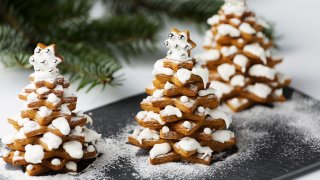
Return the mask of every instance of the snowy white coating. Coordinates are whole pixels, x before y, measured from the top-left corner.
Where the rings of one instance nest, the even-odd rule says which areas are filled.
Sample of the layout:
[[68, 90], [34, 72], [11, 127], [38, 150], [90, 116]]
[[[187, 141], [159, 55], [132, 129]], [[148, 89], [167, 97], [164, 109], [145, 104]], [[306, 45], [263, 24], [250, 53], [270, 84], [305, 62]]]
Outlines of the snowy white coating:
[[181, 96], [180, 99], [181, 102], [184, 103], [188, 102], [189, 98], [186, 96]]
[[158, 59], [154, 65], [154, 68], [152, 72], [152, 75], [164, 74], [167, 75], [173, 75], [173, 73], [174, 73], [172, 69], [164, 67], [163, 59], [160, 59], [159, 61]]
[[67, 162], [65, 166], [66, 166], [67, 169], [73, 171], [77, 171], [77, 165], [74, 161], [70, 161], [68, 162]]
[[184, 121], [182, 125], [183, 125], [183, 127], [189, 130], [189, 128], [190, 130], [192, 126], [190, 122], [188, 121]]
[[236, 55], [233, 59], [233, 63], [241, 67], [241, 70], [243, 74], [246, 70], [246, 69], [249, 59], [245, 56], [241, 54]]
[[270, 94], [272, 90], [268, 85], [261, 83], [256, 83], [253, 85], [248, 85], [246, 89], [251, 93], [252, 93], [261, 98], [267, 98]]
[[166, 126], [163, 126], [161, 130], [162, 130], [163, 133], [167, 133], [171, 130]]
[[40, 145], [33, 145], [29, 144], [25, 146], [25, 153], [24, 157], [26, 161], [27, 162], [35, 164], [37, 164], [41, 163], [43, 158], [44, 158], [44, 150], [42, 146]]
[[254, 44], [249, 44], [244, 47], [243, 49], [244, 51], [254, 55], [260, 58], [263, 63], [266, 64], [267, 62], [267, 58], [265, 50], [258, 44], [260, 43], [252, 43]]
[[182, 68], [178, 70], [176, 74], [177, 77], [180, 82], [184, 84], [185, 83], [190, 79], [192, 72], [187, 69]]
[[163, 125], [166, 123], [162, 121], [160, 116], [159, 114], [152, 111], [141, 111], [135, 116], [139, 119], [145, 121], [149, 121], [156, 120], [159, 124]]
[[203, 154], [205, 154], [201, 157], [202, 159], [208, 156], [211, 156], [212, 152], [212, 150], [208, 147], [201, 147], [201, 145], [194, 139], [189, 137], [185, 137], [180, 140], [180, 141], [175, 144], [178, 148], [180, 148], [185, 151], [189, 151], [188, 152], [196, 150], [198, 153]]
[[158, 156], [161, 155], [167, 154], [167, 153], [171, 151], [171, 145], [169, 143], [165, 142], [166, 143], [157, 144], [156, 143], [150, 151], [149, 154], [151, 159], [153, 159]]
[[157, 89], [157, 90], [153, 92], [152, 96], [156, 98], [160, 98], [163, 97], [164, 93], [163, 95], [164, 91], [163, 89]]
[[61, 160], [57, 158], [55, 158], [51, 160], [51, 164], [55, 166], [59, 166], [61, 164]]
[[233, 45], [233, 46], [228, 47], [226, 46], [222, 47], [221, 50], [220, 50], [223, 56], [226, 57], [233, 55], [238, 52], [238, 48], [237, 47]]
[[209, 50], [208, 50], [196, 55], [195, 57], [200, 60], [203, 61], [214, 61], [219, 59], [220, 57], [220, 51], [216, 49], [211, 49]]
[[245, 78], [244, 76], [239, 74], [240, 75], [233, 76], [231, 80], [230, 79], [230, 83], [232, 86], [236, 86], [243, 87], [245, 84]]
[[71, 157], [77, 159], [81, 159], [83, 156], [82, 144], [80, 142], [76, 141], [71, 141], [63, 143], [63, 148], [70, 156]]
[[169, 49], [167, 53], [167, 58], [172, 60], [183, 61], [191, 60], [192, 59], [189, 55], [188, 50], [189, 52], [192, 48], [192, 43], [191, 45], [188, 41], [188, 35], [184, 32], [180, 32], [178, 33], [173, 31], [168, 35], [169, 37], [164, 43], [165, 46]]
[[256, 30], [248, 23], [244, 22], [240, 25], [239, 30], [241, 31], [248, 34], [255, 34], [256, 32]]
[[43, 135], [43, 136], [40, 140], [44, 143], [45, 143], [47, 147], [49, 150], [58, 149], [62, 142], [62, 139], [58, 136], [50, 132], [48, 132]]
[[148, 128], [144, 128], [142, 131], [138, 130], [135, 130], [131, 136], [136, 139], [137, 139], [140, 144], [142, 144], [142, 140], [159, 140], [160, 138], [159, 132], [154, 130], [152, 130]]
[[169, 105], [167, 105], [164, 109], [160, 111], [160, 115], [163, 116], [173, 116], [182, 117], [182, 113], [179, 108]]
[[234, 138], [234, 133], [232, 131], [228, 130], [216, 130], [218, 131], [214, 131], [212, 134], [212, 139], [215, 141], [222, 143], [229, 141], [232, 138]]
[[69, 134], [71, 129], [70, 128], [69, 124], [66, 118], [62, 117], [61, 117], [54, 119], [52, 122], [52, 126], [60, 131], [60, 133], [64, 134], [62, 135], [67, 135]]
[[276, 76], [277, 73], [275, 69], [270, 68], [270, 67], [259, 64], [258, 64], [251, 66], [249, 70], [249, 75], [259, 77], [264, 77], [270, 80], [274, 80]]
[[232, 122], [232, 119], [231, 115], [227, 113], [223, 110], [221, 110], [223, 109], [219, 107], [215, 109], [205, 108], [205, 112], [207, 116], [208, 115], [213, 119], [221, 119], [225, 121], [226, 128], [227, 130]]
[[219, 34], [223, 36], [230, 35], [228, 36], [234, 37], [232, 38], [239, 37], [240, 35], [240, 31], [236, 28], [228, 24], [222, 24], [217, 27], [218, 33]]
[[231, 64], [225, 63], [220, 65], [219, 65], [217, 69], [217, 71], [221, 78], [226, 81], [229, 81], [231, 76], [233, 76], [235, 74], [236, 70], [235, 66]]

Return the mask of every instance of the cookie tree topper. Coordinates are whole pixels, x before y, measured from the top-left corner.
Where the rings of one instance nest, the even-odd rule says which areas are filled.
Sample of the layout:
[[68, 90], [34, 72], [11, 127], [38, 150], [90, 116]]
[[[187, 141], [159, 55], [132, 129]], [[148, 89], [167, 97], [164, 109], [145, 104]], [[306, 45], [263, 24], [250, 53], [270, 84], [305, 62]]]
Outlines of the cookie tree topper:
[[191, 56], [191, 49], [193, 49], [196, 45], [190, 38], [189, 31], [184, 31], [178, 32], [180, 31], [174, 28], [173, 28], [171, 33], [168, 36], [170, 37], [164, 43], [165, 46], [169, 49], [167, 53], [167, 58], [170, 59], [180, 61], [187, 61], [193, 59], [189, 56]]
[[142, 110], [134, 117], [141, 127], [135, 130], [132, 135], [128, 137], [129, 142], [134, 145], [147, 149], [151, 149], [149, 153], [149, 160], [151, 164], [158, 164], [181, 160], [189, 162], [210, 165], [212, 158], [214, 152], [218, 152], [234, 146], [236, 141], [233, 132], [227, 130], [232, 120], [230, 116], [219, 108], [219, 100], [214, 89], [209, 87], [208, 78], [209, 71], [191, 56], [191, 49], [195, 48], [195, 44], [190, 38], [189, 31], [180, 31], [177, 29], [172, 29], [167, 40], [163, 44], [169, 49], [166, 58], [158, 60], [155, 64], [152, 73], [154, 76], [153, 85], [145, 89], [149, 96], [140, 103]]
[[226, 103], [233, 111], [240, 111], [254, 104], [261, 103], [268, 103], [284, 101], [283, 88], [290, 84], [290, 79], [275, 69], [276, 65], [282, 62], [282, 58], [277, 57], [273, 55], [273, 40], [265, 35], [265, 30], [270, 28], [270, 25], [260, 18], [256, 17], [254, 13], [248, 10], [245, 1], [233, 0], [228, 0], [221, 8], [218, 14], [209, 18], [207, 22], [212, 28], [206, 32], [204, 43], [204, 52], [196, 56], [205, 62], [210, 70], [210, 74], [211, 86], [220, 92], [222, 102]]
[[19, 165], [24, 167], [27, 174], [33, 176], [42, 174], [50, 171], [69, 172], [77, 172], [77, 161], [84, 159], [95, 158], [97, 154], [95, 146], [95, 142], [100, 139], [101, 135], [86, 127], [86, 124], [92, 124], [92, 119], [81, 111], [75, 112], [77, 100], [76, 96], [68, 90], [70, 84], [59, 72], [57, 65], [64, 60], [57, 52], [54, 45], [47, 46], [43, 44], [39, 43], [35, 49], [34, 54], [30, 57], [29, 61], [34, 67], [35, 72], [29, 76], [31, 83], [27, 86], [19, 93], [19, 97], [25, 104], [19, 115], [9, 118], [8, 121], [15, 129], [15, 131], [1, 138], [2, 143], [7, 145], [9, 150], [4, 152], [2, 157], [5, 162], [15, 165]]

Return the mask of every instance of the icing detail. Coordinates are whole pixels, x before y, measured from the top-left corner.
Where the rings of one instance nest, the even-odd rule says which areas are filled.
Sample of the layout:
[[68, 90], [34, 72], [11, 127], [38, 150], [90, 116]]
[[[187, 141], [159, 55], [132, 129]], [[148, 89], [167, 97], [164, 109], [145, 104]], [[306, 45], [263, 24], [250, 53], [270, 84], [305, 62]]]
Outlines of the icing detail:
[[86, 149], [87, 152], [95, 152], [95, 147], [93, 145], [89, 145]]
[[235, 37], [239, 37], [240, 35], [240, 31], [236, 28], [228, 24], [220, 24], [217, 28], [218, 34], [222, 35], [223, 36], [230, 35], [228, 36]]
[[222, 143], [226, 142], [233, 138], [234, 138], [234, 133], [232, 131], [226, 130], [216, 130], [218, 131], [214, 131], [212, 135], [212, 139], [215, 141]]
[[273, 69], [268, 67], [269, 66], [265, 66], [260, 64], [258, 64], [251, 66], [251, 68], [249, 70], [249, 75], [259, 77], [264, 77], [268, 79], [273, 80], [275, 79], [276, 75], [277, 72]]
[[247, 7], [245, 6], [243, 1], [232, 2], [229, 0], [226, 4], [222, 6], [222, 9], [226, 15], [229, 15], [234, 14], [238, 16], [242, 16], [244, 12], [246, 12]]
[[[238, 26], [241, 22], [238, 18], [234, 18], [230, 19], [230, 22], [233, 23], [233, 24]], [[240, 28], [240, 30], [241, 30], [241, 29]]]
[[41, 95], [50, 91], [47, 87], [43, 86], [43, 87], [37, 89], [36, 92], [36, 93]]
[[20, 140], [28, 138], [26, 137], [25, 134], [23, 130], [19, 130], [19, 132], [15, 135], [15, 139]]
[[15, 131], [14, 132], [7, 134], [3, 136], [2, 135], [1, 142], [4, 144], [10, 144], [14, 143], [15, 138], [17, 133], [19, 132]]
[[41, 141], [45, 143], [47, 146], [49, 150], [58, 149], [62, 142], [62, 139], [58, 136], [50, 132], [46, 132], [48, 133], [45, 133], [41, 139]]
[[68, 141], [70, 142], [65, 142], [63, 145], [63, 149], [73, 158], [77, 159], [81, 159], [83, 156], [82, 144], [80, 142], [76, 141]]
[[219, 106], [218, 108], [214, 109], [205, 108], [205, 114], [210, 116], [213, 119], [221, 119], [225, 121], [226, 129], [228, 129], [232, 121], [232, 119], [231, 115], [222, 110]]
[[41, 106], [38, 111], [38, 113], [37, 111], [38, 115], [42, 117], [46, 117], [52, 114], [52, 110], [48, 108], [45, 106]]
[[169, 34], [169, 38], [164, 42], [165, 47], [169, 49], [167, 53], [167, 58], [170, 59], [180, 61], [185, 61], [190, 60], [192, 59], [189, 54], [188, 51], [190, 51], [193, 47], [194, 46], [190, 43], [188, 42], [190, 41], [187, 33], [182, 31], [178, 32], [173, 31]]
[[215, 49], [211, 49], [196, 55], [195, 57], [200, 60], [203, 61], [215, 61], [219, 59], [220, 57], [220, 53], [219, 51]]
[[211, 134], [212, 130], [211, 129], [207, 127], [208, 128], [204, 128], [203, 132], [208, 135]]
[[40, 145], [33, 145], [29, 144], [25, 146], [25, 153], [24, 157], [26, 161], [27, 162], [35, 164], [41, 163], [43, 158], [44, 158], [44, 150], [42, 146]]
[[201, 157], [202, 159], [205, 158], [207, 156], [211, 156], [212, 152], [212, 150], [208, 147], [201, 147], [201, 145], [194, 139], [189, 137], [185, 137], [180, 140], [180, 141], [176, 143], [176, 146], [184, 150], [185, 151], [192, 151], [196, 150], [198, 153], [203, 154], [205, 154]]
[[163, 125], [166, 123], [162, 121], [159, 114], [157, 113], [155, 113], [151, 111], [141, 111], [137, 114], [137, 118], [143, 120], [143, 121], [147, 121], [156, 120], [158, 123], [159, 121], [159, 124]]
[[206, 112], [205, 111], [204, 107], [201, 106], [200, 105], [197, 109], [198, 112], [202, 113]]
[[187, 96], [181, 96], [180, 99], [181, 102], [184, 103], [188, 102], [188, 100], [189, 100]]
[[209, 87], [208, 89], [198, 91], [198, 95], [204, 97], [202, 96], [206, 96], [210, 94], [216, 94], [216, 90], [212, 88]]
[[176, 74], [176, 75], [178, 79], [181, 83], [186, 83], [190, 78], [192, 73], [190, 73], [192, 72], [186, 69], [182, 68], [178, 70]]
[[171, 147], [169, 143], [165, 142], [166, 143], [157, 144], [156, 143], [150, 151], [149, 154], [151, 159], [153, 159], [158, 156], [161, 155], [167, 154], [167, 153], [171, 151]]
[[234, 46], [226, 47], [227, 46], [222, 47], [220, 51], [221, 51], [222, 55], [225, 57], [230, 56], [236, 53], [237, 53], [238, 49], [237, 47], [233, 45]]
[[133, 137], [137, 139], [140, 144], [142, 144], [142, 140], [158, 140], [160, 139], [159, 132], [154, 130], [150, 130], [149, 128], [145, 128], [141, 131], [137, 130], [136, 129], [132, 136]]
[[250, 92], [261, 98], [267, 98], [270, 94], [272, 90], [268, 85], [261, 83], [256, 83], [253, 85], [247, 86], [246, 90], [247, 89]]
[[208, 19], [207, 22], [209, 25], [215, 25], [219, 23], [220, 22], [220, 18], [219, 15], [214, 15]]
[[204, 86], [205, 89], [209, 80], [209, 72], [207, 68], [204, 68], [200, 66], [202, 65], [198, 64], [194, 67], [193, 66], [192, 73], [199, 76], [200, 76], [203, 82]]
[[26, 166], [26, 170], [30, 171], [33, 170], [34, 166], [31, 164], [30, 164]]
[[71, 115], [71, 112], [68, 107], [68, 104], [62, 104], [60, 108], [60, 111], [62, 114]]
[[163, 97], [164, 93], [163, 95], [164, 91], [163, 89], [156, 89], [158, 90], [154, 91], [152, 96], [156, 98], [160, 98]]
[[38, 101], [39, 101], [39, 99], [36, 93], [33, 92], [31, 93], [27, 96], [27, 103], [32, 103]]
[[245, 98], [240, 98], [242, 99], [238, 98], [233, 98], [229, 100], [228, 99], [228, 103], [230, 103], [233, 107], [238, 108], [249, 102], [249, 100]]
[[65, 166], [66, 166], [67, 169], [73, 171], [77, 171], [77, 164], [75, 162], [71, 161], [67, 162]]
[[51, 164], [55, 166], [59, 166], [61, 164], [61, 160], [57, 158], [55, 158], [51, 160]]
[[190, 130], [192, 126], [190, 122], [188, 121], [184, 121], [183, 126], [185, 128], [189, 130]]
[[256, 32], [257, 31], [253, 28], [252, 27], [249, 23], [244, 22], [240, 25], [239, 30], [241, 31], [248, 34], [255, 34]]
[[55, 104], [59, 102], [60, 100], [61, 99], [57, 97], [54, 93], [50, 93], [47, 98], [47, 101], [53, 104]]
[[167, 126], [163, 126], [162, 129], [163, 134], [164, 133], [168, 133], [170, 131], [168, 127]]
[[67, 135], [69, 134], [71, 129], [70, 128], [69, 124], [66, 118], [62, 117], [59, 117], [52, 121], [52, 126], [60, 131], [60, 133], [64, 134], [62, 135]]
[[217, 71], [221, 78], [226, 81], [229, 81], [230, 77], [234, 75], [236, 71], [236, 70], [235, 66], [227, 63], [223, 64], [222, 64], [218, 66]]
[[161, 116], [173, 116], [182, 117], [182, 113], [181, 113], [180, 109], [177, 108], [173, 106], [169, 105], [168, 105], [164, 108], [166, 109], [161, 110], [160, 113]]
[[163, 59], [160, 59], [159, 61], [158, 59], [154, 65], [154, 68], [152, 72], [152, 75], [164, 74], [167, 75], [173, 75], [174, 71], [173, 70], [169, 68], [165, 68], [164, 66]]
[[232, 86], [236, 86], [243, 87], [245, 84], [245, 77], [242, 75], [237, 75], [233, 77], [232, 78], [230, 82], [230, 83]]
[[83, 128], [83, 133], [85, 137], [85, 142], [95, 142], [101, 139], [101, 134], [99, 134], [95, 131], [91, 129], [85, 128]]
[[282, 96], [283, 94], [283, 89], [281, 88], [277, 89], [274, 91], [275, 96], [278, 97]]
[[165, 87], [164, 85], [164, 90], [168, 90], [173, 88], [173, 84], [169, 83], [171, 82], [166, 82]]
[[23, 126], [20, 130], [21, 131], [25, 133], [27, 133], [40, 129], [40, 127], [39, 123], [38, 123], [34, 121], [28, 121], [24, 123]]
[[241, 54], [236, 55], [233, 59], [233, 63], [241, 67], [241, 70], [243, 74], [246, 70], [247, 65], [249, 60], [248, 59], [247, 57]]
[[265, 65], [267, 63], [266, 54], [265, 50], [258, 44], [260, 43], [254, 43], [252, 44], [247, 45], [242, 49], [246, 52], [248, 52], [260, 58]]
[[229, 94], [232, 90], [233, 92], [233, 87], [227, 84], [223, 83], [219, 81], [211, 81], [210, 87], [216, 90], [217, 90], [217, 95], [220, 99], [221, 97], [221, 96], [225, 94]]

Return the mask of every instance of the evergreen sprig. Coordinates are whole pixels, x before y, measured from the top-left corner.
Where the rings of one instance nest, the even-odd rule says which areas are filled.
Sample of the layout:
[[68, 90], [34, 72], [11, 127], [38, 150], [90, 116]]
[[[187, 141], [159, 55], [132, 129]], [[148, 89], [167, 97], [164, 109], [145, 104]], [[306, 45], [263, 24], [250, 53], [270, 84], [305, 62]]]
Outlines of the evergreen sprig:
[[29, 0], [0, 0], [0, 61], [8, 67], [14, 67], [31, 68], [28, 60], [38, 42], [42, 42], [46, 44], [56, 43], [58, 47], [58, 50], [65, 60], [60, 66], [62, 73], [69, 73], [72, 81], [80, 81], [79, 89], [86, 88], [89, 90], [98, 85], [120, 85], [120, 77], [115, 77], [115, 73], [122, 67], [119, 61], [120, 56], [127, 58], [131, 56], [139, 54], [146, 50], [151, 51], [155, 49], [156, 35], [163, 26], [164, 21], [173, 18], [180, 20], [192, 20], [192, 22], [200, 22], [205, 25], [206, 19], [216, 13], [223, 3], [223, 0], [127, 0], [102, 0], [102, 4], [107, 11], [103, 17], [96, 19], [91, 19], [90, 12], [95, 1], [81, 0], [59, 0], [51, 1]]

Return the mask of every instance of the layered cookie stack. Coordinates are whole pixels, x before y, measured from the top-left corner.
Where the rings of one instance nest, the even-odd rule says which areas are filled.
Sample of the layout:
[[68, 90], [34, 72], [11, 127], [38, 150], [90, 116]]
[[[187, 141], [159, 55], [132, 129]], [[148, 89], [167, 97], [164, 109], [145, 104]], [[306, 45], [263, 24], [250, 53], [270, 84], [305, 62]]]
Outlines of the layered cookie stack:
[[290, 80], [284, 75], [276, 71], [274, 68], [277, 64], [281, 63], [282, 59], [271, 54], [273, 42], [263, 33], [265, 29], [270, 28], [268, 24], [261, 19], [256, 17], [254, 13], [248, 10], [244, 1], [238, 0], [229, 0], [222, 7], [218, 14], [208, 19], [208, 23], [212, 28], [206, 32], [204, 46], [205, 52], [196, 56], [201, 60], [205, 61], [210, 71], [211, 86], [218, 90], [221, 94], [221, 100], [227, 104], [233, 111], [240, 111], [256, 103], [268, 103], [280, 101], [284, 101], [283, 88], [290, 84]]
[[25, 104], [23, 109], [19, 115], [8, 119], [8, 122], [16, 129], [13, 133], [7, 135], [1, 139], [3, 143], [7, 145], [10, 151], [3, 152], [3, 160], [10, 164], [24, 166], [27, 174], [32, 176], [41, 174], [49, 171], [70, 172], [77, 172], [77, 162], [83, 159], [96, 158], [97, 152], [94, 143], [102, 136], [94, 131], [85, 127], [87, 123], [92, 124], [92, 119], [87, 115], [80, 111], [76, 112], [71, 112], [76, 109], [77, 97], [68, 90], [69, 83], [59, 72], [56, 66], [63, 60], [56, 52], [54, 45], [46, 46], [39, 43], [29, 61], [34, 67], [35, 72], [29, 76], [31, 83], [21, 91], [19, 97]]
[[146, 91], [149, 96], [140, 103], [143, 110], [138, 113], [135, 118], [138, 123], [142, 128], [135, 130], [132, 135], [128, 138], [130, 143], [145, 149], [150, 149], [149, 160], [151, 164], [158, 164], [182, 160], [195, 163], [210, 165], [212, 160], [213, 152], [217, 152], [222, 151], [235, 145], [236, 140], [233, 132], [227, 130], [232, 120], [231, 117], [219, 108], [219, 100], [213, 88], [209, 88], [208, 77], [208, 70], [198, 62], [192, 58], [190, 52], [195, 47], [195, 43], [190, 40], [189, 31], [180, 31], [176, 29], [172, 29], [168, 39], [164, 43], [169, 50], [166, 58], [158, 60], [155, 64], [153, 72], [154, 78], [152, 86], [146, 88]]

